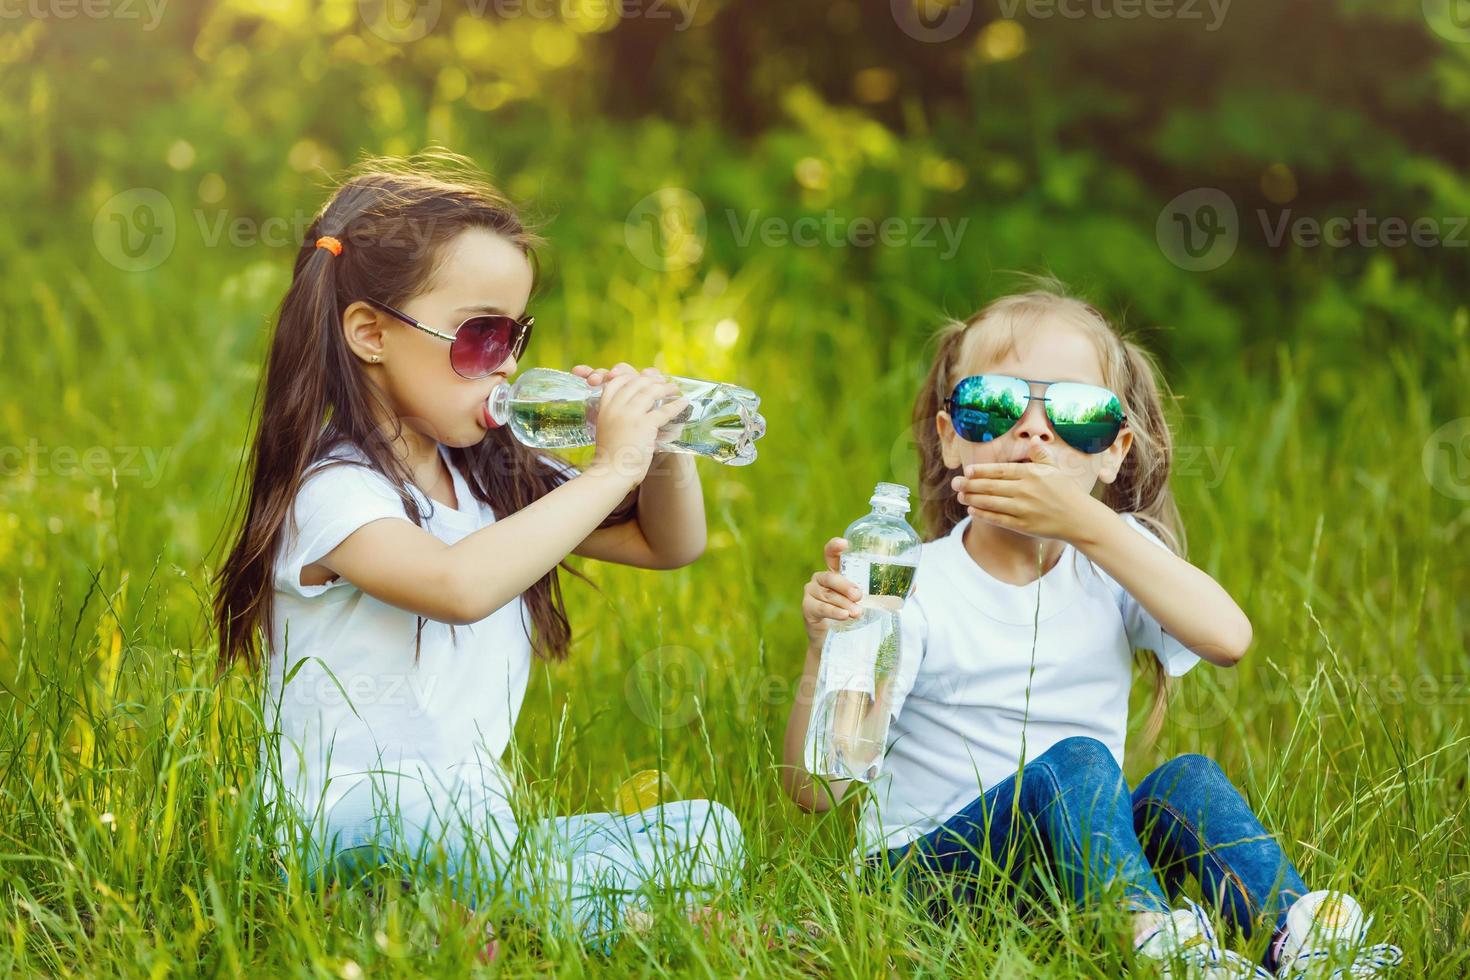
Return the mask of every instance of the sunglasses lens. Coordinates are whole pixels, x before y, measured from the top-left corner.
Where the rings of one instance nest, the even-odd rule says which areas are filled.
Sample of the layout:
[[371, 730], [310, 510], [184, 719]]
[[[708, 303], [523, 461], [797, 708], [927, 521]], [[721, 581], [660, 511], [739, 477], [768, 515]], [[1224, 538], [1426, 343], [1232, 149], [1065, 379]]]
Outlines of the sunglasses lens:
[[503, 363], [510, 354], [511, 339], [516, 325], [512, 318], [501, 316], [479, 316], [465, 321], [459, 328], [450, 349], [451, 363], [456, 373], [469, 380], [487, 376]]
[[1029, 387], [1019, 379], [996, 376], [972, 376], [964, 379], [958, 384], [952, 397], [951, 417], [957, 433], [964, 439], [971, 442], [988, 442], [1004, 434], [1022, 417], [1029, 397]]
[[1065, 382], [1052, 384], [1047, 390], [1047, 415], [1054, 429], [1065, 442], [1082, 452], [1092, 454], [1102, 452], [1113, 444], [1123, 424], [1124, 415], [1120, 401], [1114, 393], [1101, 387], [1076, 383]]

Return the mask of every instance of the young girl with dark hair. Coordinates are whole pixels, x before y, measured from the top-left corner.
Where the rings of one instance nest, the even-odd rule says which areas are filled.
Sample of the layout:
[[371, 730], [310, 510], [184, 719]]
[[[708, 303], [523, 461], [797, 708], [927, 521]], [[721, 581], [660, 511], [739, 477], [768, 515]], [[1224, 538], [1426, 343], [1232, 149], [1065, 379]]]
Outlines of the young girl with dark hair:
[[256, 665], [260, 631], [266, 642], [267, 739], [262, 746], [262, 797], [276, 807], [282, 843], [305, 845], [304, 872], [314, 881], [336, 869], [396, 860], [443, 875], [471, 907], [502, 893], [522, 908], [552, 909], [568, 928], [586, 935], [609, 932], [658, 892], [704, 893], [737, 882], [743, 852], [739, 826], [727, 808], [705, 801], [669, 802], [630, 816], [589, 813], [518, 827], [504, 763], [534, 655], [553, 660], [567, 657], [570, 633], [556, 573], [569, 554], [646, 568], [673, 568], [695, 561], [706, 544], [702, 496], [692, 457], [655, 452], [656, 431], [688, 405], [671, 381], [655, 370], [575, 368], [601, 391], [595, 455], [585, 469], [519, 444], [487, 416], [487, 398], [513, 375], [531, 337], [535, 239], [508, 203], [464, 159], [443, 153], [404, 160], [369, 160], [347, 178], [311, 224], [271, 339], [239, 533], [219, 573], [216, 604], [221, 670], [240, 658]]

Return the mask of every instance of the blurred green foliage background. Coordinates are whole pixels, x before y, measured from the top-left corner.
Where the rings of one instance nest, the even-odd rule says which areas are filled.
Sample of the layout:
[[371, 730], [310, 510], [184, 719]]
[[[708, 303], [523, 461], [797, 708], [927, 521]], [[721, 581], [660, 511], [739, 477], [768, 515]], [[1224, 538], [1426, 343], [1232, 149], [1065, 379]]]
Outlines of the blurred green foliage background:
[[[569, 586], [577, 646], [570, 663], [536, 674], [519, 734], [528, 763], [563, 810], [602, 806], [627, 771], [657, 763], [685, 789], [731, 802], [749, 828], [755, 901], [807, 907], [846, 846], [796, 820], [775, 785], [778, 737], [801, 656], [800, 586], [877, 479], [914, 480], [907, 420], [934, 326], [1018, 285], [1015, 272], [1054, 272], [1146, 340], [1176, 392], [1176, 479], [1196, 561], [1227, 584], [1256, 622], [1258, 654], [1238, 671], [1192, 678], [1157, 751], [1211, 751], [1291, 840], [1313, 875], [1356, 874], [1418, 963], [1448, 964], [1467, 936], [1464, 713], [1470, 585], [1464, 560], [1470, 493], [1470, 26], [1461, 1], [863, 0], [803, 4], [725, 0], [359, 0], [0, 0], [0, 663], [7, 870], [0, 887], [18, 902], [0, 962], [54, 970], [85, 963], [96, 923], [122, 922], [110, 948], [120, 964], [252, 963], [261, 971], [375, 956], [373, 944], [244, 874], [231, 856], [251, 824], [231, 802], [248, 781], [255, 736], [209, 685], [208, 579], [227, 521], [272, 314], [330, 175], [367, 153], [405, 154], [435, 144], [470, 155], [496, 178], [550, 241], [530, 363], [559, 367], [619, 360], [748, 385], [763, 394], [770, 432], [750, 470], [705, 467], [711, 549], [694, 567], [663, 575], [597, 568], [602, 594]], [[661, 724], [636, 676], [654, 654], [691, 662], [708, 716]], [[845, 972], [887, 972], [891, 950], [878, 906], [866, 907]], [[917, 954], [936, 969], [1019, 963], [941, 936]], [[1026, 954], [1089, 963], [1097, 950], [1045, 942]], [[153, 948], [139, 913], [177, 931]], [[268, 924], [295, 923], [267, 942], [249, 935]]]

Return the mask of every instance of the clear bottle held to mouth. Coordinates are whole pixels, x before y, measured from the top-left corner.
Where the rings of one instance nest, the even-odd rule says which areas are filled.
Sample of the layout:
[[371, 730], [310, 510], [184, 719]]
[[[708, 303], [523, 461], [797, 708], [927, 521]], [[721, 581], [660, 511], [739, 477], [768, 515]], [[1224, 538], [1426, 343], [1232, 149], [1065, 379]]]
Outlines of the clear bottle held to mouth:
[[[508, 425], [517, 440], [531, 447], [555, 449], [595, 444], [597, 408], [602, 391], [574, 374], [546, 368], [531, 368], [521, 373], [514, 381], [496, 386], [489, 399], [487, 411], [494, 426]], [[765, 420], [758, 410], [760, 399], [753, 391], [734, 385], [670, 376], [689, 403], [687, 408], [661, 429], [656, 447], [659, 451], [695, 454], [729, 465], [747, 465], [756, 459], [755, 441], [765, 433]]]
[[879, 482], [870, 501], [872, 510], [849, 526], [844, 535], [850, 547], [841, 556], [840, 573], [863, 590], [858, 619], [834, 621], [826, 634], [806, 741], [806, 766], [813, 775], [869, 782], [880, 774], [893, 704], [893, 688], [903, 656], [900, 611], [913, 588], [921, 551], [921, 539], [903, 516], [909, 511], [909, 489], [903, 485]]

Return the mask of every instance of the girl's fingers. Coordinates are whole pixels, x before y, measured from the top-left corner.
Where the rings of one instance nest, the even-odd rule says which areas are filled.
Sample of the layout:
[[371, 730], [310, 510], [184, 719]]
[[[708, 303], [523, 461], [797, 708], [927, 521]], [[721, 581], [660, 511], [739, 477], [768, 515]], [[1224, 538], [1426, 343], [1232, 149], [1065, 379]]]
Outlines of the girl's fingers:
[[827, 603], [815, 602], [812, 605], [812, 618], [819, 619], [845, 620], [853, 617], [844, 609]]
[[[648, 410], [660, 419], [660, 424], [667, 422], [681, 413], [689, 406], [689, 401], [676, 386], [655, 380], [649, 376], [637, 375], [638, 380], [647, 386], [650, 393], [648, 406]], [[660, 400], [666, 402], [662, 407], [656, 407]]]
[[641, 373], [626, 362], [619, 362], [611, 368], [592, 367], [584, 364], [578, 365], [573, 368], [573, 373], [583, 378], [594, 387], [605, 383], [614, 377], [649, 376], [647, 372], [655, 369], [649, 369]]
[[652, 414], [657, 419], [660, 426], [672, 421], [685, 411], [690, 404], [686, 398], [677, 398], [654, 410]]
[[962, 493], [957, 495], [961, 503], [980, 510], [991, 511], [1017, 516], [1021, 513], [1020, 506], [1013, 498], [991, 494], [980, 494]]
[[968, 478], [980, 478], [1010, 480], [1019, 479], [1025, 476], [1033, 464], [1027, 463], [972, 463], [965, 466], [962, 474]]
[[1017, 482], [1013, 480], [1003, 480], [991, 478], [975, 478], [955, 477], [951, 482], [952, 488], [959, 492], [966, 492], [974, 494], [1005, 494], [1014, 492], [1017, 486]]
[[611, 399], [619, 406], [626, 405], [629, 409], [646, 413], [651, 406], [653, 400], [644, 398], [647, 388], [647, 381], [639, 376], [621, 375], [610, 375], [605, 383], [605, 398]]
[[846, 616], [857, 612], [856, 605], [848, 600], [841, 594], [834, 593], [814, 584], [809, 584], [804, 592], [803, 609], [809, 611], [819, 608], [827, 609], [820, 614], [832, 619], [833, 610]]
[[596, 387], [604, 383], [608, 378], [609, 373], [607, 369], [595, 367], [584, 364], [579, 364], [572, 368], [572, 373], [584, 379], [591, 386]]
[[967, 513], [974, 518], [995, 525], [1014, 529], [1019, 527], [1020, 521], [1012, 515], [982, 509], [974, 507], [967, 507]]
[[861, 590], [851, 581], [837, 572], [829, 570], [815, 574], [812, 581], [817, 585], [842, 595], [857, 599], [861, 599]]
[[821, 588], [815, 596], [818, 600], [827, 604], [853, 612], [858, 611], [858, 604], [847, 595], [830, 589]]
[[618, 409], [632, 396], [629, 391], [630, 380], [623, 376], [614, 376], [604, 379], [602, 386], [601, 403], [601, 411], [612, 409]]
[[807, 594], [822, 601], [831, 603], [840, 607], [855, 606], [856, 604], [852, 592], [846, 589], [834, 588], [827, 585], [824, 580], [819, 579], [808, 584]]
[[634, 384], [639, 385], [638, 404], [642, 406], [645, 412], [653, 413], [658, 402], [663, 399], [679, 397], [680, 393], [676, 389], [672, 391], [666, 390], [672, 387], [660, 383], [641, 375], [631, 375]]
[[838, 571], [840, 567], [840, 555], [849, 547], [849, 543], [844, 538], [834, 537], [827, 542], [824, 548], [824, 556], [828, 569], [834, 572]]
[[640, 371], [626, 362], [620, 362], [611, 368], [592, 367], [583, 363], [573, 367], [572, 372], [595, 386], [616, 377], [631, 377], [644, 378], [669, 385], [673, 389], [672, 394], [680, 393], [677, 385], [673, 385], [664, 373], [655, 368], [647, 368]]

